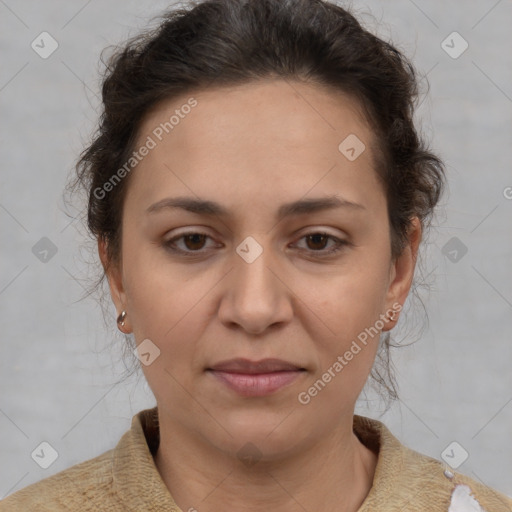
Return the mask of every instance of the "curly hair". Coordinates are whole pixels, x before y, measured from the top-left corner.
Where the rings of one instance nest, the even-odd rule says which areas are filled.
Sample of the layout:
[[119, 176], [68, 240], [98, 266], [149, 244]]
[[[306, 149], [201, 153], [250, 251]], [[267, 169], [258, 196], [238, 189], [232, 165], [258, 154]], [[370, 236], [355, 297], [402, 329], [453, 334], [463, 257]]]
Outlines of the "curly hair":
[[[375, 170], [385, 190], [390, 226], [392, 258], [399, 256], [407, 239], [412, 217], [418, 217], [424, 231], [428, 226], [444, 187], [444, 166], [441, 160], [429, 150], [415, 128], [413, 117], [418, 98], [418, 78], [413, 66], [403, 54], [391, 44], [366, 30], [350, 12], [338, 5], [322, 0], [208, 0], [189, 3], [191, 8], [168, 11], [163, 15], [157, 28], [138, 35], [117, 49], [107, 62], [102, 84], [102, 113], [98, 128], [91, 143], [82, 153], [76, 167], [76, 180], [71, 187], [84, 189], [88, 195], [87, 224], [93, 238], [107, 241], [108, 262], [119, 262], [123, 203], [130, 180], [128, 176], [100, 197], [95, 191], [109, 181], [130, 157], [143, 117], [158, 103], [195, 90], [246, 83], [270, 77], [297, 80], [329, 87], [353, 97], [362, 108], [369, 125], [375, 133], [378, 146], [375, 158]], [[388, 390], [388, 398], [397, 399], [396, 387], [390, 369], [388, 333], [382, 339], [379, 355], [385, 372], [374, 366], [371, 376]]]

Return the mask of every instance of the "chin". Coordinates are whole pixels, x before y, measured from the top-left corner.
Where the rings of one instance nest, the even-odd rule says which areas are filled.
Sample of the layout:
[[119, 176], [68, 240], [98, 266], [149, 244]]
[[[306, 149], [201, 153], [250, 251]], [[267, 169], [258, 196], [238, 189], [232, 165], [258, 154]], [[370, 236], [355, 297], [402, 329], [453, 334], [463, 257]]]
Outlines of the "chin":
[[225, 414], [222, 424], [226, 431], [222, 430], [222, 439], [218, 439], [217, 442], [213, 441], [221, 450], [229, 452], [238, 458], [246, 456], [270, 461], [282, 458], [296, 451], [304, 449], [311, 434], [304, 423], [297, 424], [297, 417], [293, 418], [293, 413], [288, 416], [282, 412], [274, 414], [267, 412], [255, 411], [242, 413], [237, 411], [236, 415]]

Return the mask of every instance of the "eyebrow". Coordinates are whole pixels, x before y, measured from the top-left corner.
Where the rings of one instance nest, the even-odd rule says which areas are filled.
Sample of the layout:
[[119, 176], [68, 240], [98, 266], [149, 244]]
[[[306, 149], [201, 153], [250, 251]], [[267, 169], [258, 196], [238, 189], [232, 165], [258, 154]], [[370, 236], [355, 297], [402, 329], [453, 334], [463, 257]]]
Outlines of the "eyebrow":
[[[339, 208], [349, 208], [355, 210], [365, 210], [366, 208], [361, 204], [350, 201], [335, 195], [326, 197], [303, 199], [281, 205], [277, 211], [276, 218], [280, 220], [286, 217], [294, 216], [304, 214], [311, 214], [317, 212]], [[193, 198], [194, 197], [177, 197], [173, 198], [165, 198], [153, 204], [146, 209], [147, 214], [151, 214], [169, 209], [181, 209], [201, 215], [228, 217], [232, 216], [231, 212], [221, 205], [213, 201]]]

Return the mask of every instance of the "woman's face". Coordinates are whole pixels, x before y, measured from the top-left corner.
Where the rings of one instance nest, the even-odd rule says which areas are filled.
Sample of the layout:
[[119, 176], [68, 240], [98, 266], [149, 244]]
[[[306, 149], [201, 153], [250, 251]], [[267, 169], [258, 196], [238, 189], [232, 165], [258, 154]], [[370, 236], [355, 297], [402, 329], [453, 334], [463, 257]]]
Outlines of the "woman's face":
[[[354, 100], [320, 87], [281, 80], [271, 80], [233, 87], [205, 90], [160, 104], [143, 121], [135, 148], [148, 148], [131, 174], [123, 210], [121, 267], [109, 272], [110, 289], [118, 311], [127, 310], [125, 332], [133, 332], [140, 349], [143, 371], [156, 398], [163, 423], [233, 455], [250, 441], [268, 458], [312, 446], [344, 420], [350, 429], [355, 403], [373, 366], [380, 332], [395, 325], [384, 317], [397, 304], [403, 304], [410, 287], [420, 230], [417, 223], [411, 244], [397, 261], [391, 260], [390, 235], [385, 194], [374, 169], [372, 132], [359, 114]], [[244, 369], [229, 363], [223, 371], [211, 371], [220, 363], [239, 358], [254, 362], [278, 358], [297, 371], [263, 374], [285, 366]], [[214, 202], [216, 213], [169, 206], [177, 198], [191, 202]], [[243, 376], [240, 372], [260, 372], [260, 376]], [[104, 246], [100, 243], [100, 255], [105, 258]]]

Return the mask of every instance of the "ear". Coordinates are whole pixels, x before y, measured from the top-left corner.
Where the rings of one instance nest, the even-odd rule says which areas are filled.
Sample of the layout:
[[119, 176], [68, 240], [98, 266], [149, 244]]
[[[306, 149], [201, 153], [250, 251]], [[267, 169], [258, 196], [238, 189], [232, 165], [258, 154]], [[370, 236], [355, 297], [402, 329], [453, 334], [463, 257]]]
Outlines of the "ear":
[[[98, 240], [98, 253], [108, 281], [111, 296], [116, 308], [117, 312], [116, 320], [123, 310], [126, 310], [126, 296], [122, 279], [122, 272], [118, 265], [109, 260], [107, 249], [108, 243], [106, 239], [101, 236]], [[131, 328], [128, 316], [125, 319], [124, 326], [117, 325], [119, 329], [126, 334], [131, 333]]]
[[[412, 285], [417, 258], [419, 245], [422, 237], [422, 232], [421, 223], [418, 217], [413, 217], [408, 232], [408, 241], [402, 252], [392, 263], [390, 269], [390, 282], [386, 298], [386, 310], [399, 312], [402, 308]], [[382, 330], [387, 331], [393, 328], [396, 324], [398, 320], [398, 312], [393, 320], [389, 320]]]

